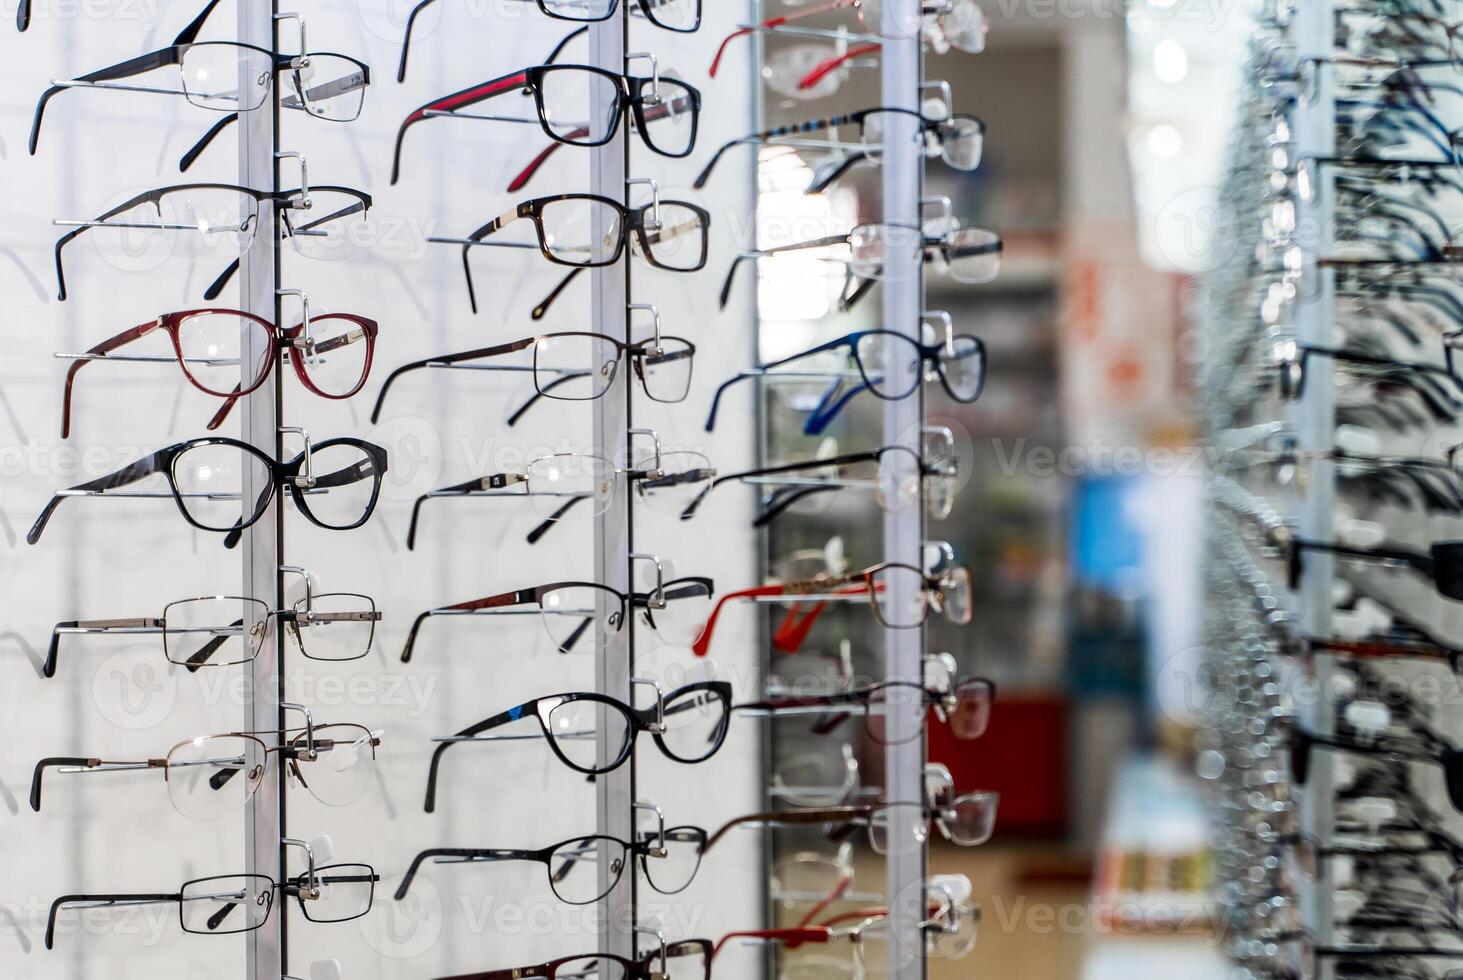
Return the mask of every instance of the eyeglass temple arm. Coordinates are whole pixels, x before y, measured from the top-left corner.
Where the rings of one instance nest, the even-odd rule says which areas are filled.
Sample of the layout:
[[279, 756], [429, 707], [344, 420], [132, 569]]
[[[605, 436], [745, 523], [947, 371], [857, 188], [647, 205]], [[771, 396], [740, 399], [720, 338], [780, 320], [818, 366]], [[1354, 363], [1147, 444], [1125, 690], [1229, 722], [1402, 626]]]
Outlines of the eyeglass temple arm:
[[[80, 76], [73, 81], [84, 82], [98, 82], [122, 79], [170, 65], [177, 65], [180, 60], [180, 48], [175, 45], [170, 47], [147, 53], [117, 64], [99, 69]], [[69, 85], [52, 85], [47, 88], [40, 97], [35, 108], [28, 146], [29, 155], [35, 156], [37, 150], [40, 128], [49, 101], [59, 93], [73, 87]]]
[[[538, 702], [536, 699], [502, 712], [454, 733], [454, 738], [459, 739], [472, 737], [494, 728], [525, 718], [536, 718], [535, 710]], [[429, 773], [423, 810], [428, 813], [434, 812], [436, 790], [441, 757], [449, 747], [460, 743], [453, 741], [443, 741], [434, 749], [429, 766]], [[402, 889], [398, 891], [398, 897], [404, 893], [405, 881]]]
[[438, 488], [419, 496], [414, 502], [406, 540], [407, 550], [414, 550], [416, 535], [421, 507], [428, 500], [438, 496], [458, 494], [467, 494], [489, 488], [491, 480], [500, 479], [505, 475], [499, 474], [489, 477], [472, 479], [459, 484]]
[[839, 487], [831, 486], [805, 486], [782, 488], [769, 495], [767, 504], [761, 513], [754, 518], [752, 525], [755, 529], [768, 526], [794, 504], [816, 494], [837, 491]]
[[541, 320], [546, 314], [552, 305], [562, 293], [579, 275], [584, 270], [581, 268], [572, 268], [564, 277], [551, 291], [531, 312], [531, 319], [535, 321]]
[[474, 848], [429, 848], [418, 853], [413, 859], [394, 894], [394, 898], [399, 901], [405, 897], [412, 882], [424, 861], [434, 858], [458, 858], [476, 861], [493, 861], [538, 860], [539, 856], [536, 852], [516, 850]]
[[73, 757], [47, 757], [38, 761], [33, 770], [33, 776], [29, 796], [29, 802], [33, 811], [39, 812], [41, 808], [43, 774], [46, 769], [58, 767], [77, 767], [94, 768], [102, 764], [102, 760], [95, 758]]
[[510, 427], [514, 426], [524, 414], [542, 398], [546, 397], [550, 391], [560, 386], [590, 376], [592, 372], [585, 371], [561, 375], [539, 389], [521, 406], [510, 415], [506, 423]]
[[698, 636], [692, 645], [693, 652], [698, 656], [703, 657], [707, 655], [714, 630], [722, 611], [728, 602], [733, 600], [785, 594], [786, 588], [780, 583], [731, 592], [720, 597], [714, 605], [711, 613]]
[[469, 600], [451, 605], [427, 610], [418, 615], [409, 631], [401, 656], [401, 663], [410, 662], [419, 629], [427, 618], [438, 614], [470, 612], [480, 609], [486, 609], [532, 602], [536, 601], [537, 596], [533, 589], [505, 593], [479, 599]]
[[48, 950], [54, 948], [54, 940], [57, 915], [60, 909], [69, 905], [86, 905], [91, 906], [147, 904], [173, 902], [182, 902], [182, 893], [166, 894], [162, 893], [122, 894], [74, 894], [64, 895], [54, 900], [50, 907], [45, 934], [45, 946]]
[[717, 943], [713, 952], [713, 960], [725, 945], [737, 939], [753, 939], [776, 944], [790, 950], [797, 949], [806, 944], [828, 944], [834, 935], [828, 927], [803, 924], [799, 926], [764, 930], [752, 930], [732, 932], [725, 935]]
[[399, 180], [402, 143], [407, 130], [418, 122], [435, 117], [427, 114], [449, 112], [474, 105], [527, 83], [528, 75], [523, 70], [483, 82], [433, 100], [419, 107], [406, 116], [399, 128], [394, 145], [393, 162], [390, 183], [394, 186]]
[[827, 6], [821, 6], [816, 10], [774, 17], [763, 21], [754, 27], [743, 27], [735, 30], [722, 40], [715, 54], [709, 70], [709, 77], [716, 78], [722, 60], [731, 43], [736, 39], [754, 34], [761, 30], [773, 29], [812, 13], [820, 13], [826, 10]]
[[[159, 327], [161, 323], [161, 318], [139, 325], [101, 342], [86, 352], [92, 355], [104, 355], [146, 335]], [[75, 377], [84, 364], [91, 363], [90, 359], [78, 359], [73, 361], [68, 368], [64, 384], [63, 405], [61, 428], [61, 435], [63, 439], [68, 437], [70, 430], [73, 387]]]
[[809, 414], [803, 426], [803, 434], [812, 436], [823, 434], [837, 416], [852, 399], [862, 392], [872, 390], [872, 386], [869, 382], [861, 380], [857, 385], [844, 389], [840, 381], [835, 380], [828, 388], [820, 402]]
[[386, 395], [399, 377], [409, 372], [442, 364], [454, 364], [513, 353], [528, 348], [536, 342], [536, 338], [525, 338], [515, 342], [437, 356], [412, 362], [402, 365], [390, 372], [380, 390], [370, 417], [373, 424], [379, 421]]
[[178, 168], [180, 172], [186, 173], [197, 159], [212, 142], [229, 126], [238, 120], [238, 112], [233, 112], [225, 115], [207, 130], [199, 140], [180, 158]]
[[[521, 211], [516, 208], [486, 223], [467, 236], [469, 240], [476, 243], [493, 234], [506, 224], [517, 218]], [[466, 280], [470, 303], [470, 308], [473, 313], [478, 313], [477, 300], [469, 260], [470, 250], [473, 244], [463, 244], [462, 249], [462, 263]]]
[[828, 75], [854, 59], [881, 51], [881, 44], [875, 42], [850, 47], [846, 52], [828, 57], [815, 66], [798, 81], [798, 89], [803, 91], [813, 88]]
[[822, 194], [834, 183], [855, 166], [868, 162], [873, 162], [878, 158], [875, 154], [868, 152], [857, 152], [840, 157], [833, 166], [824, 166], [814, 170], [814, 175], [804, 193], [808, 195]]
[[409, 13], [405, 26], [397, 75], [398, 83], [404, 82], [406, 75], [406, 68], [413, 28], [418, 15], [436, 0], [420, 0]]
[[528, 543], [535, 544], [541, 538], [576, 505], [582, 501], [590, 498], [590, 494], [581, 494], [570, 498], [528, 533], [526, 539]]
[[[99, 493], [134, 483], [161, 471], [161, 451], [142, 458], [115, 472], [72, 487], [67, 490], [90, 493]], [[53, 514], [65, 496], [58, 493], [50, 499], [27, 534], [27, 542], [32, 545], [36, 544]]]

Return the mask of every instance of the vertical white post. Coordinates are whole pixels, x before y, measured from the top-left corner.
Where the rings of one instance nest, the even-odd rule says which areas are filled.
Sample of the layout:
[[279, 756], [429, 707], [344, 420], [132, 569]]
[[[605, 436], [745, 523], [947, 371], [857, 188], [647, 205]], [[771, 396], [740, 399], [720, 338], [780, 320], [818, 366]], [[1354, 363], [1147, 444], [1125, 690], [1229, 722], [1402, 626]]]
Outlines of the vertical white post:
[[[1304, 398], [1290, 404], [1288, 415], [1303, 453], [1325, 453], [1334, 448], [1335, 413], [1332, 358], [1314, 357], [1307, 360]], [[1316, 64], [1316, 86], [1310, 97], [1297, 106], [1292, 118], [1296, 159], [1334, 156], [1336, 128], [1332, 69], [1323, 61]], [[1300, 629], [1311, 636], [1331, 636], [1332, 591], [1335, 559], [1329, 554], [1310, 550], [1305, 554], [1304, 573], [1294, 600]], [[1294, 494], [1287, 512], [1298, 518], [1298, 531], [1305, 539], [1332, 541], [1335, 500], [1334, 468], [1329, 460], [1312, 455], [1311, 478], [1304, 492]], [[1309, 262], [1329, 254], [1332, 247], [1333, 194], [1330, 167], [1314, 167], [1315, 186], [1311, 201], [1298, 200], [1298, 241]], [[1314, 752], [1300, 807], [1301, 828], [1323, 841], [1332, 839], [1334, 794], [1332, 752]], [[1299, 59], [1329, 59], [1335, 44], [1333, 10], [1329, 0], [1310, 0], [1298, 5], [1291, 31]], [[1333, 346], [1334, 275], [1314, 264], [1323, 278], [1314, 298], [1298, 300], [1293, 324], [1298, 342]], [[1301, 885], [1302, 922], [1320, 945], [1332, 945], [1333, 919], [1329, 888]], [[1310, 731], [1323, 733], [1333, 732], [1333, 706], [1326, 697], [1310, 698], [1301, 719]], [[1317, 691], [1331, 691], [1330, 676], [1335, 669], [1331, 658], [1319, 657], [1314, 664]], [[1322, 973], [1328, 976], [1335, 967], [1323, 960]]]
[[[629, 555], [631, 550], [631, 495], [623, 493], [624, 504], [595, 518], [595, 580], [627, 595], [633, 589]], [[632, 391], [628, 369], [622, 365], [605, 397], [592, 401], [595, 451], [620, 466], [626, 462]], [[622, 263], [592, 270], [592, 330], [628, 342], [628, 319], [630, 251], [627, 247]], [[628, 764], [596, 779], [597, 833], [629, 841], [633, 838], [634, 758]], [[631, 702], [638, 694], [630, 689], [633, 661], [633, 628], [628, 624], [610, 635], [596, 661], [596, 691]], [[623, 956], [634, 956], [634, 873], [626, 873], [601, 903], [605, 933], [602, 951]], [[591, 193], [628, 203], [626, 187], [629, 125], [625, 124], [614, 141], [592, 150]], [[619, 16], [590, 26], [590, 64], [618, 73], [625, 72], [625, 18], [629, 4], [622, 2]], [[607, 345], [595, 353], [601, 362], [616, 355]], [[600, 759], [613, 755], [614, 747], [605, 745], [601, 732]], [[599, 869], [603, 882], [611, 870], [602, 861]], [[605, 629], [603, 614], [596, 629]], [[606, 107], [598, 108], [602, 118]]]
[[[887, 859], [887, 888], [890, 905], [890, 977], [894, 980], [924, 980], [925, 964], [919, 925], [925, 914], [924, 884], [927, 857], [921, 836], [925, 742], [919, 734], [925, 714], [921, 698], [892, 698], [886, 725], [889, 736], [886, 752], [886, 799], [897, 804], [890, 809], [890, 853]], [[921, 131], [918, 116], [891, 112], [882, 157], [884, 222], [902, 230], [885, 257], [886, 281], [883, 287], [883, 327], [919, 341], [923, 300], [923, 253], [920, 247], [923, 156], [918, 148]], [[882, 106], [918, 111], [921, 105], [922, 49], [917, 29], [911, 38], [909, 25], [920, 23], [920, 0], [886, 0], [883, 13]], [[884, 522], [884, 559], [923, 567], [923, 503], [887, 513]], [[923, 682], [924, 629], [885, 630], [885, 675], [892, 681]], [[905, 445], [920, 453], [923, 398], [917, 386], [913, 397], [884, 403], [883, 445]], [[897, 370], [923, 373], [906, 355], [886, 359]], [[884, 598], [894, 608], [909, 608], [910, 597], [890, 594]], [[893, 577], [902, 586], [907, 576]]]
[[[268, 201], [260, 204], [256, 234], [249, 250], [241, 257], [238, 277], [240, 309], [277, 323], [278, 241], [275, 207]], [[283, 538], [280, 493], [274, 493], [268, 512], [244, 532], [239, 547], [243, 562], [242, 594], [265, 601], [270, 609], [280, 608], [280, 551]], [[283, 767], [278, 767], [275, 780], [265, 780], [254, 795], [246, 813], [245, 868], [280, 881], [283, 871], [280, 839], [284, 836], [282, 787]], [[257, 110], [241, 113], [238, 124], [239, 184], [253, 189], [276, 190], [277, 114], [273, 100]], [[250, 664], [250, 692], [244, 720], [246, 730], [268, 731], [280, 728], [282, 635], [271, 617], [259, 657]], [[278, 380], [283, 372], [274, 370], [265, 384], [242, 400], [240, 438], [274, 459], [278, 459]], [[280, 980], [285, 962], [285, 906], [279, 902], [263, 928], [244, 934], [247, 946], [246, 975], [251, 980]], [[239, 0], [238, 40], [274, 51], [275, 28], [273, 0]], [[243, 484], [243, 506], [246, 510], [263, 488]], [[242, 363], [258, 363], [246, 353]]]

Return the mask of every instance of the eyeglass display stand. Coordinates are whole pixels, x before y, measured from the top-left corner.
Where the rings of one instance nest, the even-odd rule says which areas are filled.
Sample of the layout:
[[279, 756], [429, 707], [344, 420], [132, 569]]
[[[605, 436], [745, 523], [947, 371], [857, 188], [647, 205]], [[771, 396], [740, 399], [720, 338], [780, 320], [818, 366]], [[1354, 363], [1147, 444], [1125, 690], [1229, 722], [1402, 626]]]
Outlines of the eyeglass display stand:
[[[890, 968], [892, 980], [924, 980], [926, 968], [920, 923], [926, 915], [925, 884], [927, 857], [923, 837], [923, 777], [927, 750], [921, 733], [925, 710], [919, 701], [901, 700], [884, 721], [891, 735], [885, 750], [886, 800], [896, 804], [889, 811], [890, 848], [886, 862]], [[882, 171], [884, 222], [901, 227], [920, 228], [924, 161], [920, 147], [919, 116], [901, 112], [885, 134]], [[886, 107], [921, 110], [922, 46], [920, 36], [902, 40], [901, 24], [917, 23], [921, 15], [920, 0], [896, 0], [883, 6], [883, 35], [881, 102]], [[883, 326], [920, 343], [924, 292], [922, 255], [914, 249], [891, 249], [886, 257], [888, 278], [883, 287]], [[924, 567], [924, 506], [909, 506], [884, 514], [884, 559]], [[912, 397], [884, 402], [882, 445], [910, 445], [915, 460], [922, 458], [923, 399], [918, 376], [905, 380], [916, 391]], [[922, 683], [925, 630], [885, 630], [885, 673], [891, 681]], [[891, 352], [886, 362], [916, 376], [922, 367]], [[895, 594], [887, 599], [898, 609], [915, 597]], [[908, 588], [908, 580], [901, 575], [900, 587]]]
[[[243, 595], [264, 601], [269, 609], [283, 608], [282, 574], [284, 521], [278, 492], [263, 517], [243, 532], [240, 546]], [[283, 880], [285, 766], [278, 766], [273, 779], [264, 779], [249, 803], [245, 818], [245, 871]], [[276, 209], [259, 208], [260, 227], [251, 247], [241, 255], [239, 274], [239, 308], [274, 323], [280, 322], [280, 259]], [[266, 639], [257, 658], [248, 667], [248, 696], [245, 700], [244, 730], [270, 732], [283, 729], [280, 704], [283, 699], [285, 642], [276, 617], [268, 617]], [[238, 114], [239, 183], [244, 187], [278, 190], [278, 88], [274, 86], [270, 104], [257, 111]], [[240, 439], [260, 449], [272, 459], [280, 458], [281, 399], [279, 386], [284, 370], [273, 370], [265, 383], [242, 400]], [[287, 914], [271, 915], [263, 927], [245, 934], [246, 952], [245, 977], [249, 980], [277, 980], [285, 974]], [[238, 40], [275, 51], [277, 11], [275, 3], [251, 0], [238, 6]], [[243, 494], [246, 501], [259, 491], [245, 479]], [[241, 364], [257, 363], [254, 357], [244, 356]], [[279, 737], [264, 736], [273, 745]]]
[[[626, 493], [621, 506], [608, 508], [594, 521], [594, 579], [625, 594], [632, 592], [633, 495]], [[610, 460], [626, 460], [632, 422], [630, 372], [620, 371], [605, 396], [592, 401], [594, 452]], [[594, 331], [629, 342], [629, 286], [631, 263], [628, 256], [623, 263], [592, 269], [591, 302]], [[635, 761], [633, 752], [629, 763], [595, 779], [597, 833], [625, 840], [634, 840]], [[633, 703], [634, 626], [605, 635], [607, 616], [598, 615], [595, 628], [603, 635], [596, 647], [595, 683], [597, 692]], [[600, 903], [604, 928], [602, 951], [631, 958], [635, 952], [635, 874], [623, 875]], [[593, 149], [590, 166], [591, 192], [629, 205], [627, 190], [630, 126], [623, 126], [615, 140]], [[625, 2], [616, 17], [589, 26], [590, 64], [617, 73], [626, 71], [626, 35], [624, 19], [631, 5]], [[615, 754], [615, 747], [606, 745], [601, 731], [598, 751], [602, 762]], [[607, 346], [595, 355], [603, 362], [613, 360], [618, 354]], [[600, 864], [601, 889], [608, 883], [609, 865]], [[599, 107], [596, 118], [605, 118], [606, 107]]]
[[[1334, 448], [1335, 416], [1332, 358], [1312, 358], [1308, 364], [1304, 398], [1287, 402], [1288, 419], [1301, 453], [1311, 453], [1311, 481], [1279, 510], [1293, 515], [1303, 536], [1312, 540], [1333, 541], [1335, 498], [1334, 465], [1323, 455]], [[1310, 99], [1300, 98], [1292, 115], [1295, 160], [1334, 156], [1336, 125], [1332, 68], [1323, 61], [1318, 66], [1316, 88]], [[1335, 563], [1330, 553], [1307, 553], [1304, 575], [1292, 600], [1298, 626], [1309, 636], [1331, 636]], [[1323, 841], [1332, 839], [1334, 792], [1334, 753], [1313, 753], [1308, 782], [1298, 802], [1300, 829]], [[1328, 59], [1335, 45], [1333, 6], [1325, 0], [1298, 4], [1291, 29], [1300, 64], [1310, 55]], [[1335, 298], [1334, 273], [1320, 265], [1320, 291], [1314, 301], [1295, 303], [1294, 329], [1297, 341], [1329, 347], [1334, 344], [1333, 322]], [[1317, 168], [1317, 186], [1310, 202], [1298, 201], [1298, 227], [1319, 230], [1308, 239], [1301, 238], [1300, 247], [1313, 250], [1307, 261], [1330, 253], [1334, 210], [1329, 168]], [[1334, 917], [1327, 885], [1300, 882], [1301, 922], [1320, 945], [1332, 945]], [[1327, 697], [1308, 698], [1301, 720], [1312, 732], [1334, 732], [1333, 706]], [[1325, 657], [1314, 660], [1315, 682], [1319, 691], [1329, 691], [1333, 662]], [[1321, 980], [1329, 980], [1335, 965], [1324, 960], [1320, 963]]]

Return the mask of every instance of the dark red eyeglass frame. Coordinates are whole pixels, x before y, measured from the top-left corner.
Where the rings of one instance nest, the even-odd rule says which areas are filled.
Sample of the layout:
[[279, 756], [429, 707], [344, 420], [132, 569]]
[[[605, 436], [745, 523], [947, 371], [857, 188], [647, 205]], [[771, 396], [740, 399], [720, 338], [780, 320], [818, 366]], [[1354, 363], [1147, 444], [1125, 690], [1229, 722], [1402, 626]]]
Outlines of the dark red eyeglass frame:
[[[302, 322], [292, 327], [281, 329], [271, 322], [253, 314], [229, 308], [202, 308], [163, 314], [154, 320], [131, 328], [90, 348], [87, 353], [104, 355], [160, 329], [169, 335], [178, 363], [186, 379], [197, 389], [207, 394], [223, 397], [225, 401], [207, 425], [208, 431], [216, 430], [227, 417], [235, 403], [242, 397], [258, 389], [268, 378], [284, 349], [308, 349], [302, 337], [306, 323]], [[239, 317], [258, 324], [269, 336], [272, 349], [258, 378], [248, 387], [237, 386], [230, 392], [215, 391], [209, 388], [190, 371], [178, 334], [179, 329], [189, 318], [201, 315], [222, 315]], [[359, 393], [369, 376], [379, 327], [375, 320], [352, 314], [327, 314], [311, 318], [312, 324], [324, 320], [345, 320], [357, 325], [363, 333], [366, 345], [362, 374], [350, 390], [343, 393], [329, 393], [322, 390], [311, 380], [300, 357], [291, 358], [299, 381], [314, 394], [332, 400], [343, 400]], [[62, 439], [69, 436], [73, 387], [76, 374], [90, 360], [75, 360], [68, 369], [64, 387], [61, 432]], [[316, 353], [327, 352], [349, 341], [342, 337], [307, 346]]]
[[[531, 67], [478, 84], [429, 102], [410, 113], [399, 127], [394, 151], [391, 184], [396, 184], [399, 178], [401, 147], [407, 128], [430, 117], [428, 112], [453, 112], [515, 90], [533, 93], [538, 118], [543, 131], [554, 143], [585, 147], [603, 146], [614, 139], [627, 112], [631, 112], [642, 140], [651, 151], [666, 157], [684, 158], [694, 150], [699, 121], [701, 98], [699, 91], [683, 81], [673, 78], [656, 79], [625, 75], [594, 66], [566, 64], [552, 64]], [[588, 73], [603, 77], [614, 85], [617, 100], [612, 113], [606, 115], [606, 130], [601, 138], [592, 140], [589, 128], [581, 127], [563, 137], [551, 125], [544, 105], [542, 84], [545, 77], [554, 72]], [[677, 103], [685, 102], [691, 124], [691, 130], [684, 151], [671, 152], [658, 146], [647, 131], [647, 121], [667, 116]], [[658, 82], [684, 92], [673, 95], [669, 106], [664, 98], [658, 103], [646, 103], [646, 90]], [[545, 152], [533, 164], [534, 169], [548, 156]]]

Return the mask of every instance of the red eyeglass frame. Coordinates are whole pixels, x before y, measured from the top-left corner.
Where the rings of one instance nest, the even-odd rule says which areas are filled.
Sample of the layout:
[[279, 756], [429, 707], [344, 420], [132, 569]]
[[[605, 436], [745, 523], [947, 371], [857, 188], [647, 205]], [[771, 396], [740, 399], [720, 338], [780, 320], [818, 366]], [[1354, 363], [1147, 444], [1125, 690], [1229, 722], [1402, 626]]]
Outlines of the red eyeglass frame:
[[[160, 329], [168, 333], [180, 368], [191, 385], [207, 394], [223, 397], [225, 401], [207, 425], [209, 431], [218, 429], [240, 398], [255, 391], [267, 380], [280, 356], [286, 349], [306, 349], [300, 339], [305, 327], [304, 322], [282, 330], [269, 321], [250, 313], [228, 308], [200, 308], [163, 314], [154, 320], [131, 328], [90, 348], [86, 353], [105, 355]], [[254, 322], [265, 330], [271, 341], [270, 354], [258, 378], [247, 389], [237, 386], [230, 392], [215, 391], [204, 384], [190, 371], [178, 334], [180, 328], [189, 318], [202, 315], [223, 315], [239, 317]], [[329, 393], [322, 390], [311, 380], [300, 357], [291, 358], [297, 377], [308, 390], [324, 399], [341, 400], [351, 397], [361, 390], [370, 374], [379, 327], [375, 320], [353, 314], [331, 313], [309, 318], [312, 324], [327, 320], [345, 320], [356, 324], [363, 332], [366, 344], [365, 358], [361, 376], [349, 391], [342, 393]], [[62, 438], [69, 436], [74, 380], [77, 372], [91, 360], [75, 360], [68, 369], [64, 387], [61, 433]]]

